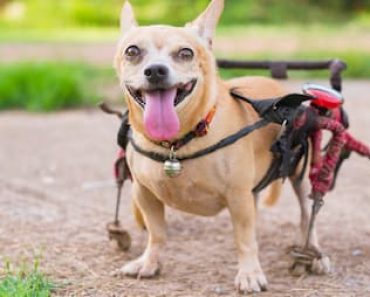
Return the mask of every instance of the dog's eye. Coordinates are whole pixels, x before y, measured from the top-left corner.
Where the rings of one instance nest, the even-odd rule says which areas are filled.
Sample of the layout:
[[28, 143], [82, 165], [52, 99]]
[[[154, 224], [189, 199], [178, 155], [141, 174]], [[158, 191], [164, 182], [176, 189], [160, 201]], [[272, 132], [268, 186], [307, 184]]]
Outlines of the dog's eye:
[[181, 60], [186, 61], [190, 61], [192, 60], [194, 56], [194, 51], [189, 48], [184, 48], [180, 50], [179, 50], [177, 54], [177, 57]]
[[127, 48], [125, 52], [125, 56], [129, 58], [134, 58], [140, 56], [141, 52], [141, 50], [136, 46], [131, 46]]

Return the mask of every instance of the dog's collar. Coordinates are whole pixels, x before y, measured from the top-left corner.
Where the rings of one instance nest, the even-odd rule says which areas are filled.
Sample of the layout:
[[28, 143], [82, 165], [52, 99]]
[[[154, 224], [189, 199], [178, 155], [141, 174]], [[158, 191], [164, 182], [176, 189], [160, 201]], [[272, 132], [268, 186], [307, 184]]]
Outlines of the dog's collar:
[[163, 141], [156, 143], [159, 145], [165, 148], [177, 150], [179, 149], [188, 143], [193, 139], [197, 137], [202, 137], [208, 134], [209, 126], [210, 124], [213, 119], [217, 109], [216, 104], [208, 113], [205, 118], [200, 121], [193, 130], [189, 132], [183, 137], [174, 141]]

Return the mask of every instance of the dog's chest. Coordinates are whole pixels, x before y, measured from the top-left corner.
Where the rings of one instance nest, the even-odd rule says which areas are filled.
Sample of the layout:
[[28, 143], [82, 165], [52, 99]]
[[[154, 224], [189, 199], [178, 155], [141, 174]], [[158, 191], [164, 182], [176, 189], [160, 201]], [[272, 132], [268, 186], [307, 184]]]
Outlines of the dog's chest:
[[142, 156], [136, 156], [131, 159], [130, 166], [134, 176], [140, 184], [147, 188], [160, 200], [169, 206], [183, 211], [195, 214], [208, 216], [216, 214], [225, 207], [225, 197], [229, 182], [227, 165], [222, 162], [212, 162], [208, 159], [218, 160], [214, 158], [206, 158], [199, 160], [194, 160], [186, 161], [182, 163], [183, 168], [181, 174], [176, 177], [169, 177], [164, 173], [163, 164], [142, 158]]

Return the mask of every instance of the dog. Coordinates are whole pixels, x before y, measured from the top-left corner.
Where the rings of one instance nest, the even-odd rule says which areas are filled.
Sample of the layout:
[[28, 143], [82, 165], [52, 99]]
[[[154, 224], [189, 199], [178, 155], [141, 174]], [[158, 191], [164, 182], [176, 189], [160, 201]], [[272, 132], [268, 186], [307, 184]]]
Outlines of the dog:
[[[287, 93], [279, 83], [269, 78], [257, 77], [244, 77], [222, 82], [218, 74], [215, 57], [212, 52], [212, 40], [224, 6], [224, 0], [212, 0], [204, 12], [192, 22], [183, 27], [156, 25], [142, 27], [137, 25], [132, 6], [126, 1], [121, 12], [121, 34], [114, 63], [127, 103], [133, 139], [137, 147], [153, 154], [176, 157], [190, 155], [207, 147], [234, 133], [243, 127], [255, 123], [259, 118], [251, 106], [231, 98], [230, 89], [237, 89], [239, 93], [251, 98], [261, 99], [281, 96]], [[266, 289], [267, 281], [260, 264], [256, 239], [256, 201], [251, 189], [264, 177], [272, 160], [270, 149], [281, 127], [271, 124], [254, 132], [231, 145], [196, 159], [183, 161], [181, 174], [173, 178], [165, 174], [162, 163], [145, 156], [129, 144], [127, 150], [127, 161], [133, 178], [132, 195], [135, 218], [147, 229], [149, 236], [146, 249], [140, 257], [124, 265], [120, 271], [125, 275], [146, 278], [155, 276], [159, 271], [159, 260], [166, 242], [165, 205], [190, 213], [205, 216], [214, 216], [226, 207], [231, 215], [238, 258], [238, 270], [235, 280], [235, 288], [241, 292], [259, 292]], [[308, 226], [309, 213], [307, 204], [309, 191], [308, 180], [306, 176], [302, 183], [293, 185], [301, 209], [301, 230], [304, 239]], [[208, 116], [212, 118], [207, 124], [205, 132], [174, 151], [167, 144], [175, 143], [186, 135]], [[273, 204], [280, 192], [281, 180], [270, 184], [269, 204]], [[316, 272], [326, 271], [328, 264], [319, 261], [311, 268]], [[310, 245], [319, 248], [315, 229], [310, 239]]]

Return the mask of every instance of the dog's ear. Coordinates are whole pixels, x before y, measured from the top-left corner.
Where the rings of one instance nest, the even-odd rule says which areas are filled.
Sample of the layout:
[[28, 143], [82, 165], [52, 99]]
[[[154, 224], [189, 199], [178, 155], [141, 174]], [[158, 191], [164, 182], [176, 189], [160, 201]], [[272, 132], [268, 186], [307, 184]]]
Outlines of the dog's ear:
[[120, 22], [121, 31], [123, 34], [125, 33], [133, 27], [135, 27], [138, 25], [137, 24], [133, 9], [131, 5], [128, 0], [126, 0], [126, 1], [123, 6], [121, 11]]
[[196, 19], [192, 22], [185, 26], [196, 30], [197, 33], [208, 45], [210, 49], [212, 46], [212, 40], [219, 20], [224, 8], [224, 0], [212, 0], [204, 12]]

